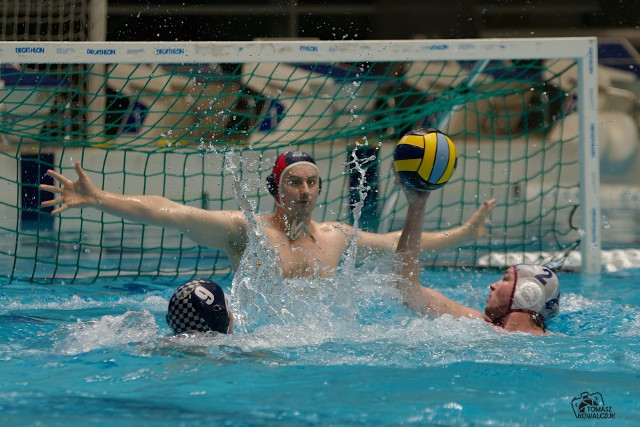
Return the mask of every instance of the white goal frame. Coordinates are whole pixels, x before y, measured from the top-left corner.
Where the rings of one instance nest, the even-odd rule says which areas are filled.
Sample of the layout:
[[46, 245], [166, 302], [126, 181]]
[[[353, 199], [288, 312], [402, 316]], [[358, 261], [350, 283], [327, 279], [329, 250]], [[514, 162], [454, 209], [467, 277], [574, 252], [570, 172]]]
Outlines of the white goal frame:
[[490, 39], [352, 41], [270, 41], [248, 42], [0, 42], [0, 63], [64, 63], [87, 64], [128, 63], [220, 63], [301, 62], [416, 61], [545, 59], [570, 58], [576, 60], [578, 73], [579, 139], [581, 236], [582, 273], [597, 274], [601, 273], [600, 183], [598, 133], [597, 39], [592, 36], [563, 38]]

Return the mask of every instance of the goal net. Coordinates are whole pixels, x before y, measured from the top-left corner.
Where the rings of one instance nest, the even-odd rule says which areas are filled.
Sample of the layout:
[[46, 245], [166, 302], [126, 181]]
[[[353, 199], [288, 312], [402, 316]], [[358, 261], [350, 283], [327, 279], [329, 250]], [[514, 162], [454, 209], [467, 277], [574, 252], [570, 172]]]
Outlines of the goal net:
[[351, 222], [368, 231], [384, 232], [402, 228], [407, 203], [393, 180], [391, 159], [396, 141], [407, 131], [425, 126], [440, 128], [455, 141], [459, 154], [458, 167], [450, 183], [431, 195], [424, 229], [444, 230], [464, 223], [485, 199], [497, 199], [487, 236], [449, 250], [424, 255], [427, 266], [495, 266], [534, 259], [559, 262], [571, 251], [581, 251], [583, 271], [600, 271], [598, 185], [596, 40], [592, 38], [558, 38], [554, 39], [369, 41], [365, 42], [283, 41], [166, 43], [100, 42], [0, 42], [0, 208], [2, 240], [0, 260], [8, 276], [50, 280], [129, 275], [173, 277], [229, 272], [228, 259], [214, 247], [200, 247], [173, 230], [135, 224], [91, 209], [67, 211], [55, 217], [39, 205], [53, 195], [38, 190], [39, 183], [52, 183], [46, 172], [50, 167], [75, 180], [74, 162], [80, 161], [97, 186], [119, 193], [162, 195], [179, 202], [207, 209], [239, 209], [232, 182], [239, 179], [254, 211], [268, 212], [275, 207], [264, 180], [278, 154], [287, 150], [304, 150], [316, 158], [324, 184], [314, 220]]

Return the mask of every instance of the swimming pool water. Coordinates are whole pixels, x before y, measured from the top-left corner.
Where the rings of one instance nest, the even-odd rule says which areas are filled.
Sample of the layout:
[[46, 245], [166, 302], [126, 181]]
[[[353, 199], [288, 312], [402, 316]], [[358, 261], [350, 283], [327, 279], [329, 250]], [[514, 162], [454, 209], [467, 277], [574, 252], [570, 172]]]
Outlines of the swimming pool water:
[[[639, 425], [640, 419], [640, 316], [639, 269], [593, 277], [560, 273], [562, 290], [561, 313], [547, 325], [554, 334], [544, 337], [501, 333], [477, 320], [449, 318], [426, 319], [405, 311], [383, 273], [356, 271], [346, 277], [320, 282], [298, 281], [278, 290], [270, 303], [273, 309], [246, 311], [245, 315], [258, 317], [236, 335], [172, 337], [163, 317], [175, 283], [111, 280], [85, 284], [0, 282], [0, 425], [51, 426], [102, 425], [106, 426], [245, 425], [289, 426], [308, 425], [490, 425], [494, 426], [592, 424], [575, 416], [573, 407], [584, 392], [599, 396], [615, 417], [611, 425]], [[459, 301], [479, 308], [483, 307], [488, 285], [499, 277], [499, 271], [426, 271], [421, 280]], [[231, 278], [219, 279], [229, 292]]]

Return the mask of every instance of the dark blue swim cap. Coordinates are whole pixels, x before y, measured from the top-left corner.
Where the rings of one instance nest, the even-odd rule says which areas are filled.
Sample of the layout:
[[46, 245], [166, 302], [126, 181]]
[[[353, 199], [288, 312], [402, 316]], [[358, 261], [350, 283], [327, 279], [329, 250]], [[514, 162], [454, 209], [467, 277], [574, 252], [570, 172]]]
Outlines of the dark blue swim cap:
[[228, 333], [230, 319], [228, 311], [224, 292], [221, 287], [211, 280], [203, 279], [194, 279], [177, 288], [169, 302], [166, 318], [167, 323], [176, 334], [198, 331], [202, 332], [213, 331], [224, 333]]

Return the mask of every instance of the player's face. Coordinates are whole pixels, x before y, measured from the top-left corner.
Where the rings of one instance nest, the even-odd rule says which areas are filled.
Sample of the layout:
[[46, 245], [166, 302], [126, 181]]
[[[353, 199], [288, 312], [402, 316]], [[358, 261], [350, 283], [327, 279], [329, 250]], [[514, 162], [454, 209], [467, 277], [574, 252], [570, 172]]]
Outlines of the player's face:
[[280, 188], [280, 203], [289, 212], [301, 214], [311, 214], [316, 204], [319, 192], [319, 181], [318, 172], [316, 168], [310, 165], [298, 165], [290, 168], [282, 178]]
[[515, 274], [514, 267], [510, 267], [504, 274], [501, 279], [490, 285], [490, 293], [485, 308], [485, 314], [493, 321], [499, 319], [508, 313], [511, 301], [511, 297], [515, 283]]

